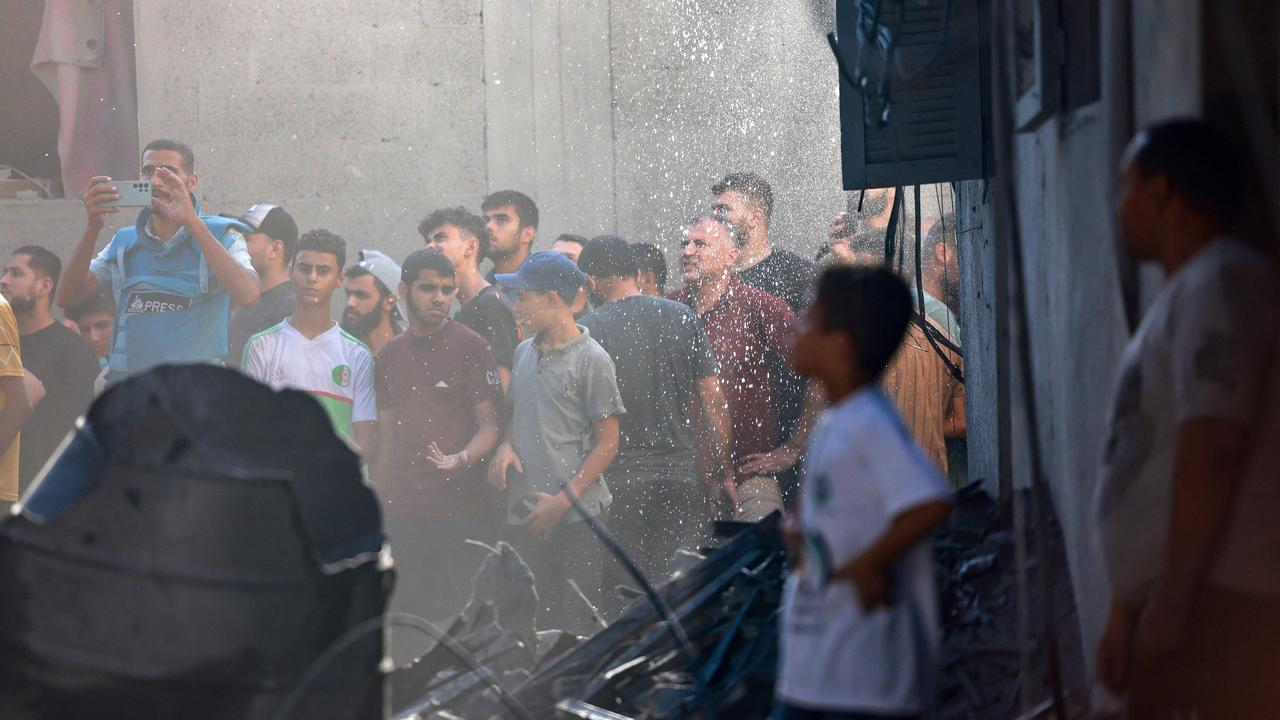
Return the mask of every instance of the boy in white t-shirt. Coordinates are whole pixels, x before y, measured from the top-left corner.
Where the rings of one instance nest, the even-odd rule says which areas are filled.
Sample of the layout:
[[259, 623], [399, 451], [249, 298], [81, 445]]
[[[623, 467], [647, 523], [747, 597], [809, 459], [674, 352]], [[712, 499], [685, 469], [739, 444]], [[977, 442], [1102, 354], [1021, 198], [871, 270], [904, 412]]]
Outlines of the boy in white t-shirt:
[[953, 503], [939, 473], [909, 437], [896, 410], [875, 384], [903, 337], [913, 307], [909, 292], [899, 277], [882, 268], [836, 266], [819, 278], [817, 293], [797, 339], [792, 361], [798, 374], [821, 381], [832, 403], [811, 434], [799, 511], [784, 532], [794, 565], [784, 596], [779, 671], [774, 717], [779, 720], [820, 720], [923, 717], [932, 704], [940, 634], [928, 539], [949, 514]]
[[245, 346], [241, 366], [242, 372], [275, 389], [292, 388], [311, 395], [324, 408], [339, 435], [352, 442], [365, 458], [373, 451], [377, 425], [377, 412], [374, 388], [374, 360], [367, 346], [341, 328], [331, 317], [331, 298], [336, 289], [342, 286], [346, 244], [342, 238], [326, 230], [316, 229], [300, 236], [291, 272], [296, 298], [295, 311], [282, 322], [253, 336]]

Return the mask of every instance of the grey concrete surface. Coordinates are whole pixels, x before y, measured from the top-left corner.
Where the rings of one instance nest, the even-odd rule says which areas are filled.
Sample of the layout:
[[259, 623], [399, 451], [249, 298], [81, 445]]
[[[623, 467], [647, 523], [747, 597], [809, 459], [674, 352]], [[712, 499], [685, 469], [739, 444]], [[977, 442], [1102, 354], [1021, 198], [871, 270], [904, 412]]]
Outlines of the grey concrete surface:
[[[325, 226], [357, 245], [374, 245], [401, 256], [417, 246], [416, 221], [436, 206], [459, 204], [475, 207], [487, 191], [512, 187], [530, 192], [543, 208], [542, 234], [615, 232], [660, 244], [674, 261], [681, 221], [709, 202], [709, 185], [730, 170], [755, 170], [770, 179], [778, 193], [773, 233], [778, 243], [810, 257], [821, 242], [831, 215], [841, 208], [835, 66], [823, 36], [833, 22], [828, 4], [805, 0], [744, 4], [707, 0], [638, 3], [534, 0], [379, 0], [373, 1], [229, 0], [212, 3], [177, 0], [138, 0], [135, 11], [141, 139], [172, 135], [193, 145], [202, 181], [199, 197], [210, 212], [236, 212], [257, 201], [276, 201], [293, 211], [303, 229]], [[64, 218], [64, 210], [0, 210], [0, 245], [20, 232], [63, 252], [79, 233], [64, 219], [37, 230], [28, 221], [34, 215]]]

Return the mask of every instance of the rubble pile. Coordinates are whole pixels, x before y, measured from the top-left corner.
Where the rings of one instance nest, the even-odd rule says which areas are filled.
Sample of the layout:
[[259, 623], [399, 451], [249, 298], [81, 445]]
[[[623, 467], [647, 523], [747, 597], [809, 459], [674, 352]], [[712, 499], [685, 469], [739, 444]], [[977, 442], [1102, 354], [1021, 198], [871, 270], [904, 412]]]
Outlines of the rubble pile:
[[[1015, 538], [1011, 518], [1001, 512], [994, 499], [976, 483], [957, 491], [954, 514], [935, 538], [935, 560], [944, 636], [938, 704], [934, 716], [940, 720], [979, 718], [1016, 718], [1023, 712], [1020, 695], [1023, 672], [1018, 629], [1018, 594], [1015, 553]], [[1050, 696], [1038, 563], [1035, 551], [1035, 531], [1029, 521], [1026, 533], [1028, 606], [1027, 676], [1033, 708]], [[1076, 610], [1066, 563], [1060, 525], [1050, 517], [1048, 560], [1059, 638], [1063, 640], [1063, 667], [1080, 668]], [[1066, 679], [1069, 705], [1083, 705], [1086, 690], [1084, 680], [1076, 673]]]
[[[535, 631], [533, 624], [536, 599], [532, 576], [512, 549], [502, 544], [481, 568], [472, 601], [446, 632], [473, 656], [476, 667], [441, 643], [410, 666], [393, 672], [390, 681], [394, 718], [459, 718], [526, 717], [541, 720], [561, 717], [608, 718], [676, 718], [687, 717], [764, 718], [770, 709], [776, 663], [777, 623], [785, 564], [776, 515], [753, 525], [737, 524], [737, 535], [657, 589], [692, 645], [684, 648], [654, 603], [641, 596], [615, 621], [586, 641], [557, 631]], [[493, 685], [500, 684], [508, 696], [504, 699]]]
[[[508, 718], [618, 720], [645, 718], [765, 718], [771, 709], [776, 664], [777, 622], [786, 562], [778, 534], [777, 515], [754, 525], [736, 524], [737, 534], [658, 589], [692, 643], [693, 653], [685, 652], [657, 608], [641, 595], [621, 617], [587, 640], [559, 631], [535, 630], [536, 593], [533, 576], [514, 550], [502, 543], [480, 569], [471, 603], [446, 631], [472, 656], [464, 659], [445, 645], [437, 645], [412, 665], [391, 673], [392, 718], [434, 720]], [[1017, 582], [1011, 521], [977, 484], [959, 490], [955, 512], [934, 541], [944, 640], [938, 702], [932, 718], [1015, 718], [1021, 714], [1022, 657], [1017, 628]], [[1049, 695], [1033, 530], [1028, 528], [1029, 641], [1027, 675], [1033, 707]], [[1060, 638], [1072, 638], [1076, 619], [1058, 524], [1052, 522], [1049, 558]], [[1068, 677], [1069, 698], [1082, 705], [1085, 689], [1080, 677]], [[1078, 642], [1065, 648], [1064, 667], [1078, 666]]]

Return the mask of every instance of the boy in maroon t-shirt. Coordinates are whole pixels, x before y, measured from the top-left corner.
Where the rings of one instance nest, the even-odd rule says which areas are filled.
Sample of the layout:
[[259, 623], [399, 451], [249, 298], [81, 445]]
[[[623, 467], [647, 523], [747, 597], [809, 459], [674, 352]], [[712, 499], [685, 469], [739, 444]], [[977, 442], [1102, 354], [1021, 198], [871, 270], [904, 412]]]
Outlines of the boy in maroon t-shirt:
[[497, 518], [485, 479], [484, 459], [499, 442], [497, 409], [500, 398], [499, 376], [491, 349], [481, 336], [446, 316], [457, 289], [452, 264], [437, 250], [418, 250], [405, 259], [399, 291], [409, 310], [410, 329], [389, 341], [377, 356], [376, 387], [379, 402], [380, 440], [373, 480], [379, 489], [399, 578], [391, 607], [438, 621], [461, 609], [469, 593], [469, 582], [484, 553], [466, 539], [490, 541], [497, 531]]

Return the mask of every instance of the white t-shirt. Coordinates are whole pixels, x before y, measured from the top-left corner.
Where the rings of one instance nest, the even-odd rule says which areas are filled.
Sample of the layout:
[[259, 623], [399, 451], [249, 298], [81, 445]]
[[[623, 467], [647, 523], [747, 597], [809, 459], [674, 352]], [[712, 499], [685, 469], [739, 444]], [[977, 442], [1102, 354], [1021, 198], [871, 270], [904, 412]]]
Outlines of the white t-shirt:
[[911, 440], [890, 401], [878, 389], [868, 387], [827, 410], [814, 428], [809, 444], [799, 517], [802, 531], [814, 540], [810, 547], [825, 546], [825, 552], [806, 552], [804, 570], [789, 576], [783, 602], [778, 697], [790, 704], [820, 710], [899, 714], [924, 713], [932, 702], [941, 632], [932, 569], [932, 548], [924, 541], [901, 558], [893, 569], [892, 602], [869, 613], [863, 610], [854, 585], [844, 581], [825, 584], [826, 573], [849, 562], [877, 541], [902, 512], [950, 496], [937, 470]]
[[335, 324], [328, 330], [311, 340], [294, 328], [287, 318], [282, 322], [255, 335], [246, 343], [241, 370], [251, 377], [278, 390], [284, 388], [296, 389], [313, 396], [325, 409], [339, 432], [349, 438], [353, 437], [352, 424], [356, 422], [374, 422], [377, 418], [372, 356], [367, 346]]
[[1274, 296], [1280, 280], [1268, 258], [1238, 241], [1222, 237], [1208, 246], [1171, 277], [1151, 306], [1122, 358], [1094, 506], [1102, 553], [1114, 594], [1131, 602], [1144, 599], [1163, 572], [1171, 506], [1173, 473], [1179, 425], [1196, 418], [1222, 418], [1253, 429], [1259, 441], [1242, 480], [1232, 520], [1212, 575], [1213, 583], [1238, 591], [1280, 596], [1280, 576], [1274, 565], [1280, 554], [1280, 445], [1280, 378], [1264, 381], [1274, 361], [1279, 315]]

